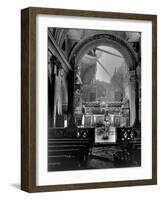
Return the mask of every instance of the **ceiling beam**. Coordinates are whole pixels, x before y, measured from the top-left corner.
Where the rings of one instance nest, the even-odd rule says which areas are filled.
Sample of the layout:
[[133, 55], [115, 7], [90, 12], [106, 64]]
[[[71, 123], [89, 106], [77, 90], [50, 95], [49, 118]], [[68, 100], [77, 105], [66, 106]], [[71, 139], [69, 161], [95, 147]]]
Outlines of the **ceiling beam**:
[[96, 58], [96, 59], [98, 63], [104, 70], [108, 75], [111, 79], [111, 75], [108, 71], [99, 60], [99, 59]]
[[123, 57], [117, 54], [113, 53], [112, 53], [109, 51], [96, 47], [95, 49], [102, 52], [115, 56], [120, 58], [124, 58]]
[[48, 40], [49, 38], [48, 44], [48, 48], [51, 53], [59, 59], [59, 60], [62, 64], [62, 66], [66, 72], [67, 71], [72, 70], [72, 68], [66, 58], [64, 54], [60, 48], [55, 40], [55, 39], [49, 29], [48, 34]]

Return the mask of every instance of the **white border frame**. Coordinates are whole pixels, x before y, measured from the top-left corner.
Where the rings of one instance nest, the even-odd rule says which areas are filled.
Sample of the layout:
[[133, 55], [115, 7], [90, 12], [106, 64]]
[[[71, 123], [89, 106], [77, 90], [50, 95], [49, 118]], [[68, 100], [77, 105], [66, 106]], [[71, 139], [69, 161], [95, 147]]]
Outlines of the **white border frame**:
[[[47, 185], [65, 184], [82, 183], [103, 182], [133, 180], [152, 179], [152, 106], [152, 33], [152, 21], [138, 20], [110, 19], [82, 17], [47, 15], [37, 15], [36, 20], [36, 72], [37, 70], [36, 79], [36, 111], [37, 109], [36, 116], [36, 186]], [[141, 112], [142, 130], [141, 128], [142, 136], [142, 166], [140, 167], [113, 169], [85, 170], [73, 171], [47, 172], [47, 118], [47, 77], [47, 28], [49, 27], [76, 28], [108, 30], [137, 31], [142, 33], [141, 48], [142, 48], [141, 55], [141, 73], [142, 101]]]

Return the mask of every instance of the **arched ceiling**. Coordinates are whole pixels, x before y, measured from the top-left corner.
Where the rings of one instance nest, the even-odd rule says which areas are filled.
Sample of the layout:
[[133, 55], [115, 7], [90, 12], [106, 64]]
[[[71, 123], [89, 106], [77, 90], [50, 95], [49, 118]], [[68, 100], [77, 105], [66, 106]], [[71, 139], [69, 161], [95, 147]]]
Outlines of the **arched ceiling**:
[[75, 65], [79, 65], [80, 62], [83, 56], [91, 50], [97, 47], [102, 45], [104, 46], [108, 46], [118, 50], [123, 56], [125, 58], [125, 62], [126, 62], [129, 69], [130, 70], [134, 70], [137, 66], [138, 62], [138, 58], [135, 52], [129, 44], [129, 43], [120, 37], [112, 34], [95, 34], [97, 35], [90, 36], [78, 42], [76, 46], [73, 49], [69, 57], [69, 62], [72, 63], [74, 62]]
[[[128, 41], [130, 37], [130, 33], [127, 33], [127, 36], [121, 37], [119, 37], [123, 35], [120, 31], [120, 35], [115, 33], [117, 31], [108, 31], [108, 33], [106, 33], [107, 31], [87, 30], [84, 31], [86, 32], [81, 31], [81, 35], [81, 37], [80, 34], [78, 34], [81, 38], [72, 50], [69, 56], [69, 62], [73, 62], [73, 58], [76, 65], [78, 65], [82, 57], [92, 49], [94, 48], [102, 45], [111, 47], [119, 51], [125, 59], [125, 61], [129, 69], [129, 70], [133, 70], [137, 67], [138, 63], [138, 57], [136, 53], [127, 40], [124, 39], [127, 37]], [[60, 47], [61, 48], [67, 34], [72, 35], [76, 32], [76, 31], [80, 31], [79, 29], [72, 29], [75, 32], [71, 32], [69, 31], [70, 29], [58, 28], [55, 32], [55, 38], [57, 42]], [[84, 33], [85, 37], [83, 39], [82, 36]]]

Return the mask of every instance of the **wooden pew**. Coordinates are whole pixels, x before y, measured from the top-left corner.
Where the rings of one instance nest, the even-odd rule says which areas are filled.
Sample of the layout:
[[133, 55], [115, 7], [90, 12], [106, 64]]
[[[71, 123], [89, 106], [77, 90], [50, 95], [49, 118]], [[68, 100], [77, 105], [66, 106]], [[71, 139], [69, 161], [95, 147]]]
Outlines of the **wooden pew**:
[[48, 136], [48, 170], [51, 171], [78, 169], [85, 166], [86, 162], [87, 162], [88, 158], [89, 151], [92, 146], [94, 142], [94, 129], [92, 128], [76, 128], [72, 129], [66, 128], [58, 128], [54, 129], [49, 129]]
[[126, 162], [124, 161], [135, 163], [137, 165], [141, 165], [141, 138], [139, 137], [137, 137], [137, 135], [136, 131], [132, 128], [128, 128], [122, 127], [124, 128], [117, 128], [117, 142], [123, 145], [122, 151], [118, 152], [115, 156], [115, 161], [120, 162]]

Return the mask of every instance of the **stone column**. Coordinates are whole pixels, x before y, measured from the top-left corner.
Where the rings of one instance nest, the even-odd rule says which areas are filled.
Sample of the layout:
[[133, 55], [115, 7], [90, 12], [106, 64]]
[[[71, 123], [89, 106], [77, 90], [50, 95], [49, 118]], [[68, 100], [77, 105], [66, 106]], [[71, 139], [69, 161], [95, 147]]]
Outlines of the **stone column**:
[[129, 71], [129, 75], [130, 87], [130, 125], [134, 127], [139, 127], [140, 123], [139, 122], [139, 93], [138, 80], [136, 70], [131, 70], [133, 71]]
[[74, 116], [75, 100], [75, 75], [76, 71], [75, 60], [76, 55], [74, 55], [74, 58], [73, 58], [71, 63], [70, 64], [73, 70], [74, 71], [71, 71], [68, 75], [68, 79], [67, 77], [68, 81], [68, 112], [67, 121], [68, 127], [72, 128], [75, 127], [76, 127], [75, 114]]

